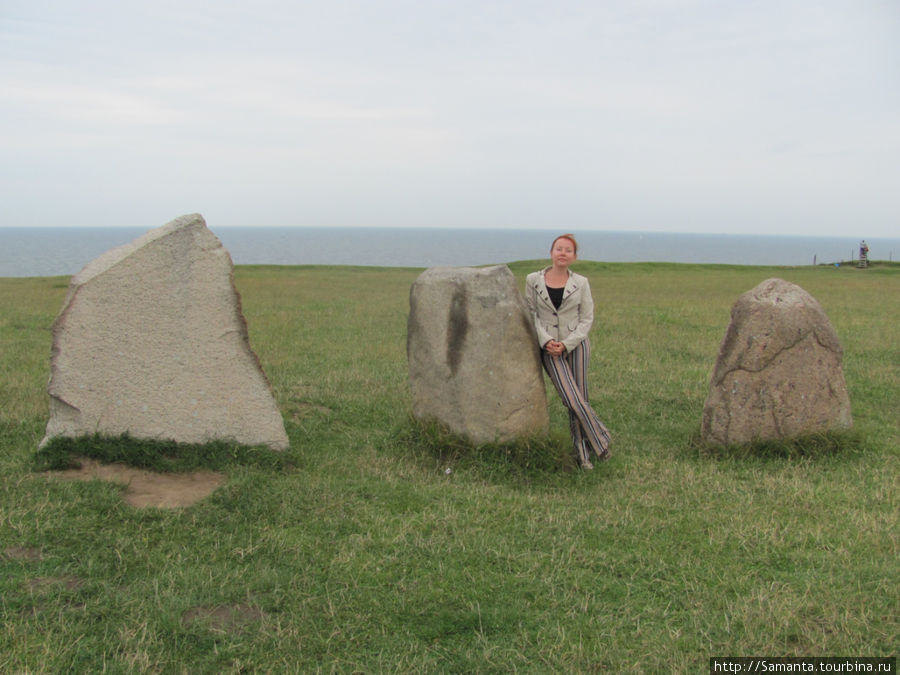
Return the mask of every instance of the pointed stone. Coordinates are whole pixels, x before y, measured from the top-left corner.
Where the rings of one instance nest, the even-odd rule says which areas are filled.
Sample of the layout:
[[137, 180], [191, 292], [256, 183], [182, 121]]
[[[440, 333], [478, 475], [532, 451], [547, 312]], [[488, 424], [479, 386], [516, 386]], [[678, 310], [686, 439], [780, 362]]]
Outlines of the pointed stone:
[[70, 282], [67, 297], [54, 324], [50, 383], [50, 415], [43, 443], [55, 436], [120, 435], [192, 443], [225, 440], [280, 449], [288, 448], [288, 437], [270, 385], [250, 344], [239, 295], [234, 285], [232, 258], [198, 213], [177, 219], [91, 261]]
[[720, 348], [703, 413], [702, 438], [708, 442], [726, 444], [790, 438], [832, 430], [845, 429], [852, 426], [850, 403], [842, 366], [843, 353], [836, 333], [820, 304], [801, 287], [774, 277], [765, 281], [741, 296], [733, 306], [729, 325]]

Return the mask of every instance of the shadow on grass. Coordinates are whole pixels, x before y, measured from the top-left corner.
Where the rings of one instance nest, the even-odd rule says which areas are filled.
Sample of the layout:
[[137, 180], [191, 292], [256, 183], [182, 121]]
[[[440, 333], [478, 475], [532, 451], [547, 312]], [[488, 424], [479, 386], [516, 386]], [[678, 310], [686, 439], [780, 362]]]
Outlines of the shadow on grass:
[[203, 444], [190, 444], [162, 440], [140, 439], [125, 434], [115, 437], [96, 435], [73, 438], [56, 436], [34, 454], [33, 465], [35, 471], [62, 470], [79, 467], [78, 458], [90, 458], [105, 463], [122, 463], [133, 467], [160, 472], [187, 472], [199, 469], [220, 470], [233, 465], [249, 466], [276, 471], [283, 471], [294, 467], [296, 461], [286, 452], [279, 452], [263, 446], [248, 446], [220, 441], [215, 441]]
[[812, 434], [791, 439], [771, 440], [763, 440], [740, 444], [721, 445], [705, 442], [701, 439], [699, 431], [693, 435], [687, 449], [689, 455], [702, 459], [747, 461], [748, 460], [776, 461], [791, 460], [813, 460], [839, 456], [854, 456], [863, 451], [865, 445], [863, 435], [855, 430], [847, 430]]
[[452, 433], [436, 423], [422, 423], [410, 417], [407, 424], [397, 431], [394, 441], [397, 446], [419, 458], [430, 456], [443, 471], [472, 471], [493, 482], [545, 482], [547, 476], [579, 471], [572, 453], [570, 439], [551, 434], [519, 439], [514, 441], [477, 444], [460, 435]]

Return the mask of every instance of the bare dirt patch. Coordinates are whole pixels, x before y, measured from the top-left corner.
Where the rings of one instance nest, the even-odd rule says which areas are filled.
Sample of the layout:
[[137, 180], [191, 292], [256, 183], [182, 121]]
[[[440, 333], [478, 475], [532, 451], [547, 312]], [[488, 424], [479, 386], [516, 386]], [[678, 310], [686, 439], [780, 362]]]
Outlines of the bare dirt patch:
[[43, 560], [42, 550], [35, 548], [14, 546], [4, 549], [3, 553], [4, 557], [13, 560], [22, 560], [31, 562]]
[[217, 632], [229, 632], [242, 629], [246, 625], [260, 621], [264, 617], [264, 613], [260, 610], [245, 604], [236, 604], [234, 605], [221, 605], [213, 607], [200, 606], [189, 609], [182, 615], [182, 624], [186, 626], [194, 624], [202, 624]]
[[77, 590], [83, 586], [84, 580], [73, 575], [67, 575], [63, 576], [41, 577], [32, 578], [28, 582], [29, 590], [33, 592], [40, 591], [51, 588], [63, 588], [67, 590]]
[[181, 474], [159, 473], [138, 469], [121, 464], [102, 464], [92, 459], [79, 459], [80, 467], [76, 469], [47, 472], [49, 476], [60, 479], [88, 481], [98, 479], [117, 483], [124, 486], [123, 499], [129, 504], [136, 507], [176, 508], [189, 506], [208, 496], [224, 483], [225, 476], [219, 472], [209, 471], [199, 471]]

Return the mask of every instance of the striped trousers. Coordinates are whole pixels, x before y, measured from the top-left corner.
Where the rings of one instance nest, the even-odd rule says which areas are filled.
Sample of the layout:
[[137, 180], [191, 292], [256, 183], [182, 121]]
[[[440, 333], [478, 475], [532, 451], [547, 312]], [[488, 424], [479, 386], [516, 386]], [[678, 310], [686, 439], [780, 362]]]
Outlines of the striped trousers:
[[590, 353], [590, 342], [586, 339], [571, 352], [567, 351], [561, 356], [553, 356], [542, 350], [542, 363], [568, 411], [570, 431], [577, 458], [582, 465], [589, 463], [590, 449], [601, 459], [607, 459], [609, 455], [610, 434], [589, 404], [586, 377]]

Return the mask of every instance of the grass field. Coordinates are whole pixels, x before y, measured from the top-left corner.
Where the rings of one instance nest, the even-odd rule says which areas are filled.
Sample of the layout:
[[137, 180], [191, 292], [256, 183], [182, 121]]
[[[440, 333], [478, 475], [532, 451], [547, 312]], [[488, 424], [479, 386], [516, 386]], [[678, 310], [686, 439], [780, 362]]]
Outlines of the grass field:
[[[253, 345], [273, 385], [292, 445], [282, 457], [221, 446], [207, 457], [187, 448], [182, 464], [224, 470], [228, 483], [206, 499], [183, 510], [139, 509], [125, 505], [114, 483], [51, 481], [36, 465], [36, 447], [46, 426], [51, 324], [65, 297], [67, 278], [0, 278], [0, 672], [685, 672], [707, 672], [710, 656], [893, 656], [900, 641], [900, 499], [900, 266], [776, 268], [580, 262], [575, 269], [590, 278], [597, 309], [592, 336], [591, 399], [614, 436], [613, 457], [590, 473], [532, 455], [568, 446], [564, 409], [551, 395], [551, 440], [530, 448], [468, 448], [410, 423], [405, 344], [409, 289], [420, 269], [245, 266], [235, 270]], [[798, 284], [820, 301], [840, 336], [856, 428], [851, 434], [778, 447], [712, 450], [696, 442], [710, 374], [735, 299], [773, 275]], [[510, 264], [520, 281], [539, 261]]]

